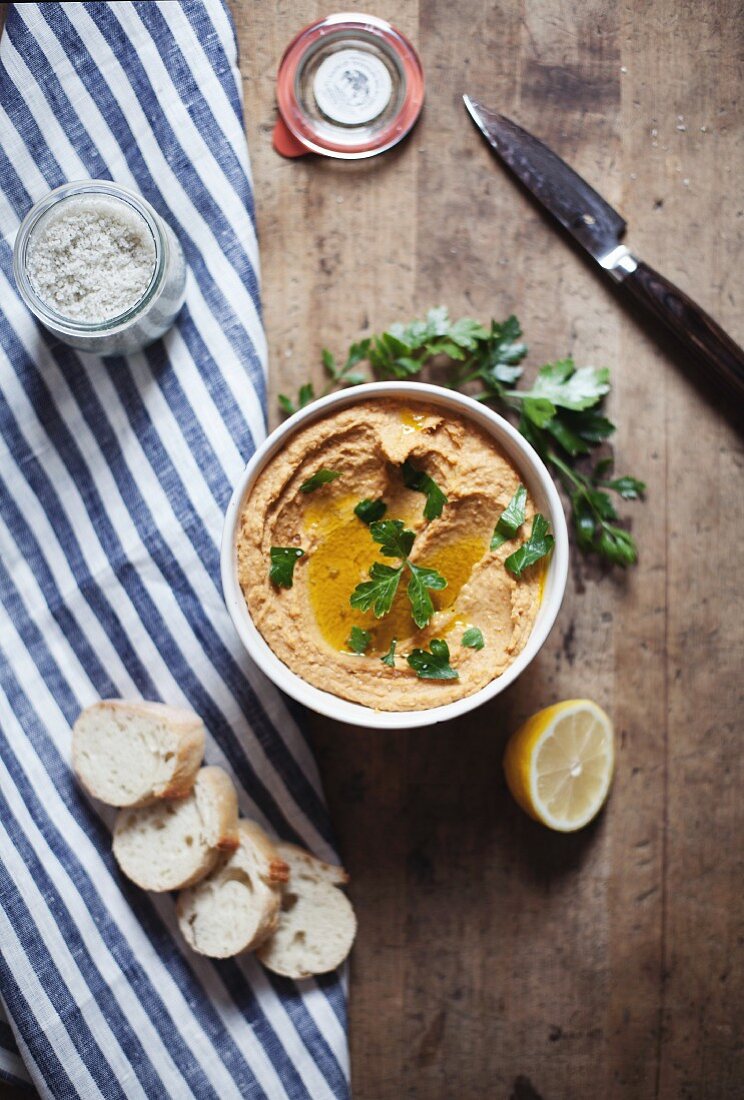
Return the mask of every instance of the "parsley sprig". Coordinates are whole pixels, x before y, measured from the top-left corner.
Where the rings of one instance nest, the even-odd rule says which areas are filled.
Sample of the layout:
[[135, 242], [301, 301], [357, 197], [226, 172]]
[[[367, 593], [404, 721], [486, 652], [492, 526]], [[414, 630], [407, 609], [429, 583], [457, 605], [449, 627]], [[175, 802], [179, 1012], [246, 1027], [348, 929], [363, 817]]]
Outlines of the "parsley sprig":
[[506, 558], [504, 563], [505, 567], [514, 577], [519, 578], [526, 568], [546, 556], [552, 551], [554, 544], [554, 536], [549, 533], [549, 523], [542, 514], [536, 513], [533, 519], [531, 532], [528, 538], [519, 548]]
[[341, 471], [336, 471], [326, 468], [320, 468], [318, 471], [300, 485], [300, 491], [304, 494], [312, 493], [322, 486], [331, 482], [342, 476]]
[[358, 502], [354, 509], [355, 515], [363, 522], [368, 525], [372, 522], [382, 519], [387, 509], [386, 503], [381, 499], [373, 500], [366, 498]]
[[461, 640], [461, 644], [466, 647], [471, 648], [477, 651], [483, 649], [485, 645], [483, 635], [480, 629], [476, 627], [469, 627], [463, 634]]
[[441, 517], [444, 505], [449, 501], [447, 497], [432, 478], [424, 471], [416, 468], [410, 459], [406, 459], [401, 467], [403, 480], [406, 487], [426, 495], [426, 502], [424, 508], [424, 518], [428, 521]]
[[294, 568], [298, 559], [306, 553], [300, 548], [294, 547], [272, 547], [270, 549], [270, 565], [269, 580], [278, 587], [289, 588], [293, 587], [293, 580]]
[[[513, 416], [521, 433], [529, 440], [546, 463], [552, 467], [569, 497], [577, 542], [581, 548], [622, 566], [632, 564], [638, 559], [635, 539], [619, 521], [612, 493], [626, 501], [643, 497], [645, 483], [628, 475], [607, 479], [608, 458], [592, 466], [587, 457], [598, 447], [606, 444], [616, 427], [600, 410], [611, 385], [608, 370], [591, 366], [577, 367], [570, 357], [540, 367], [529, 388], [517, 388], [527, 350], [516, 316], [485, 326], [469, 317], [451, 321], [444, 306], [429, 310], [424, 319], [405, 324], [394, 324], [385, 332], [352, 345], [345, 361], [339, 365], [329, 352], [323, 351], [323, 366], [328, 379], [324, 392], [366, 381], [359, 364], [368, 363], [374, 378], [413, 380], [428, 366], [447, 370], [446, 386], [463, 390]], [[312, 383], [303, 384], [295, 402], [282, 395], [280, 405], [288, 414], [316, 399]]]
[[427, 625], [434, 613], [434, 607], [429, 591], [444, 590], [447, 584], [446, 579], [435, 570], [414, 564], [409, 557], [416, 534], [407, 529], [401, 520], [383, 520], [370, 523], [370, 535], [379, 545], [383, 556], [397, 559], [402, 563], [395, 568], [379, 562], [374, 562], [369, 572], [370, 580], [362, 582], [355, 588], [350, 598], [351, 607], [363, 611], [372, 610], [376, 618], [382, 618], [390, 611], [402, 577], [406, 569], [409, 575], [407, 594], [411, 607], [413, 620], [420, 629]]
[[445, 640], [433, 638], [430, 643], [429, 651], [416, 647], [407, 657], [408, 664], [416, 673], [418, 678], [424, 679], [443, 680], [459, 679], [459, 674], [450, 664], [450, 650]]
[[503, 543], [514, 538], [520, 526], [524, 523], [527, 494], [526, 488], [521, 483], [497, 522], [491, 539], [490, 546], [491, 551], [498, 549]]
[[357, 626], [352, 626], [350, 632], [349, 638], [347, 640], [347, 645], [353, 654], [363, 655], [369, 647], [371, 643], [371, 633]]

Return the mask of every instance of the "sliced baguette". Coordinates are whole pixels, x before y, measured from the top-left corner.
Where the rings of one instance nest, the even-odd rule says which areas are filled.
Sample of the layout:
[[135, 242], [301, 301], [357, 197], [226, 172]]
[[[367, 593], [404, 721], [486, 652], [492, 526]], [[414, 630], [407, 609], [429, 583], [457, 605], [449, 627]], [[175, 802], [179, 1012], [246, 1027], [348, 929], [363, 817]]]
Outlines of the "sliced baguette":
[[191, 789], [204, 754], [205, 732], [201, 719], [191, 711], [153, 702], [116, 700], [102, 700], [84, 709], [74, 724], [72, 742], [72, 764], [80, 782], [91, 795], [112, 806], [123, 807], [145, 806], [164, 798], [184, 797]]
[[258, 950], [258, 957], [267, 968], [278, 974], [298, 980], [333, 970], [341, 964], [349, 954], [355, 937], [357, 924], [353, 909], [347, 897], [337, 887], [348, 883], [348, 876], [342, 868], [325, 863], [295, 845], [281, 842], [277, 847], [278, 855], [288, 864], [290, 872], [289, 883], [284, 889], [277, 929]]
[[238, 823], [239, 845], [233, 853], [222, 857], [212, 872], [195, 886], [182, 892], [178, 897], [177, 912], [179, 926], [187, 943], [198, 953], [215, 958], [227, 958], [255, 948], [276, 928], [281, 900], [281, 883], [287, 881], [288, 867], [278, 856], [276, 849], [261, 828], [253, 822], [241, 819]]
[[157, 892], [181, 889], [197, 882], [210, 872], [217, 862], [222, 851], [234, 851], [238, 845], [238, 808], [235, 788], [229, 776], [220, 767], [208, 766], [199, 770], [193, 789], [184, 799], [161, 800], [150, 806], [120, 810], [115, 827], [113, 842], [113, 853], [122, 871], [141, 888]]

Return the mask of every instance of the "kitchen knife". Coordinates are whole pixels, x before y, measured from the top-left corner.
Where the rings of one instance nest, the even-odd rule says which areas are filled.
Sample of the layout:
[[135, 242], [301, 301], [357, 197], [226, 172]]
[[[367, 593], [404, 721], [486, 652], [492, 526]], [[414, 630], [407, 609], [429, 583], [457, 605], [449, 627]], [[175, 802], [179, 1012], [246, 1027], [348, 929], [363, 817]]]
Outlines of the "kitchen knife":
[[744, 352], [706, 312], [663, 276], [632, 254], [622, 242], [627, 223], [605, 200], [547, 146], [506, 117], [483, 106], [466, 95], [465, 106], [492, 148], [532, 194], [616, 282], [623, 284], [633, 297], [665, 324], [724, 385], [740, 399], [744, 396]]

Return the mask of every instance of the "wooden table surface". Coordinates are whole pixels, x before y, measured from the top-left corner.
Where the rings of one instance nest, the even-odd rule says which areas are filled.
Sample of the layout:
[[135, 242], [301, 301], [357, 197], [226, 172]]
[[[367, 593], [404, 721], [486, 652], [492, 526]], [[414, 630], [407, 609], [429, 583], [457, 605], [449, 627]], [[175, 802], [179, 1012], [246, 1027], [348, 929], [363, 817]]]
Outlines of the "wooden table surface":
[[[743, 1093], [741, 676], [744, 655], [739, 574], [743, 533], [741, 436], [726, 404], [693, 379], [678, 349], [639, 319], [542, 218], [495, 163], [465, 116], [459, 96], [470, 91], [538, 133], [592, 181], [627, 216], [635, 249], [682, 286], [741, 340], [744, 135], [741, 89], [744, 22], [738, 0], [682, 5], [677, 0], [466, 2], [378, 0], [374, 13], [394, 20], [419, 48], [428, 81], [425, 114], [411, 138], [397, 150], [370, 162], [283, 161], [271, 150], [276, 65], [290, 36], [305, 23], [328, 12], [324, 3], [235, 1], [262, 249], [264, 299], [273, 395], [315, 374], [322, 344], [341, 352], [352, 339], [440, 304], [482, 318], [519, 313], [534, 365], [563, 354], [611, 367], [618, 464], [648, 482], [648, 503], [630, 507], [642, 561], [626, 574], [606, 572], [574, 553], [567, 599], [550, 640], [527, 674], [501, 697], [462, 721], [424, 731], [381, 733], [315, 720], [315, 742], [361, 928], [351, 964], [351, 1046], [355, 1100], [567, 1100], [742, 1097]], [[506, 737], [526, 715], [544, 704], [589, 695], [610, 711], [617, 731], [617, 775], [606, 813], [578, 836], [553, 835], [524, 817], [505, 790], [500, 763]]]
[[[693, 4], [661, 2], [378, 0], [374, 13], [392, 20], [417, 44], [428, 81], [425, 113], [409, 141], [384, 157], [354, 164], [315, 159], [281, 160], [271, 148], [276, 66], [292, 34], [329, 9], [311, 0], [262, 4], [235, 2], [259, 225], [272, 393], [296, 388], [317, 366], [323, 344], [340, 354], [353, 339], [441, 304], [479, 318], [520, 315], [534, 365], [564, 354], [611, 368], [618, 465], [648, 482], [648, 503], [628, 506], [642, 559], [629, 573], [606, 573], [574, 553], [567, 599], [548, 645], [520, 681], [494, 702], [452, 725], [412, 732], [366, 732], [317, 719], [313, 729], [341, 851], [349, 869], [361, 928], [351, 964], [351, 1067], [357, 1100], [574, 1100], [744, 1096], [742, 960], [742, 600], [742, 436], [725, 418], [724, 403], [689, 378], [682, 354], [635, 314], [535, 210], [491, 157], [463, 111], [461, 93], [479, 96], [548, 141], [624, 212], [636, 250], [700, 301], [740, 342], [744, 340], [742, 258], [744, 144], [742, 76], [744, 21], [738, 0]], [[505, 789], [500, 762], [507, 734], [535, 708], [573, 696], [591, 696], [610, 711], [617, 731], [617, 777], [605, 815], [579, 836], [554, 835], [524, 817]]]

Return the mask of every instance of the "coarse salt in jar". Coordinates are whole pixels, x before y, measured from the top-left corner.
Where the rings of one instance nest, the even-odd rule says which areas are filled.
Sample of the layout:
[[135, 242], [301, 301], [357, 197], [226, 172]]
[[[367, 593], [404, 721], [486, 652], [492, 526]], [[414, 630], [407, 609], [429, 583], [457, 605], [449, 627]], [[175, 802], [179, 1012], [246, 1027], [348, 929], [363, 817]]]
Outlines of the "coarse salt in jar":
[[61, 185], [35, 204], [21, 223], [14, 247], [14, 273], [20, 294], [28, 307], [51, 333], [70, 346], [102, 355], [135, 353], [162, 335], [172, 324], [184, 301], [187, 268], [181, 247], [171, 228], [142, 196], [110, 181], [90, 180]]

